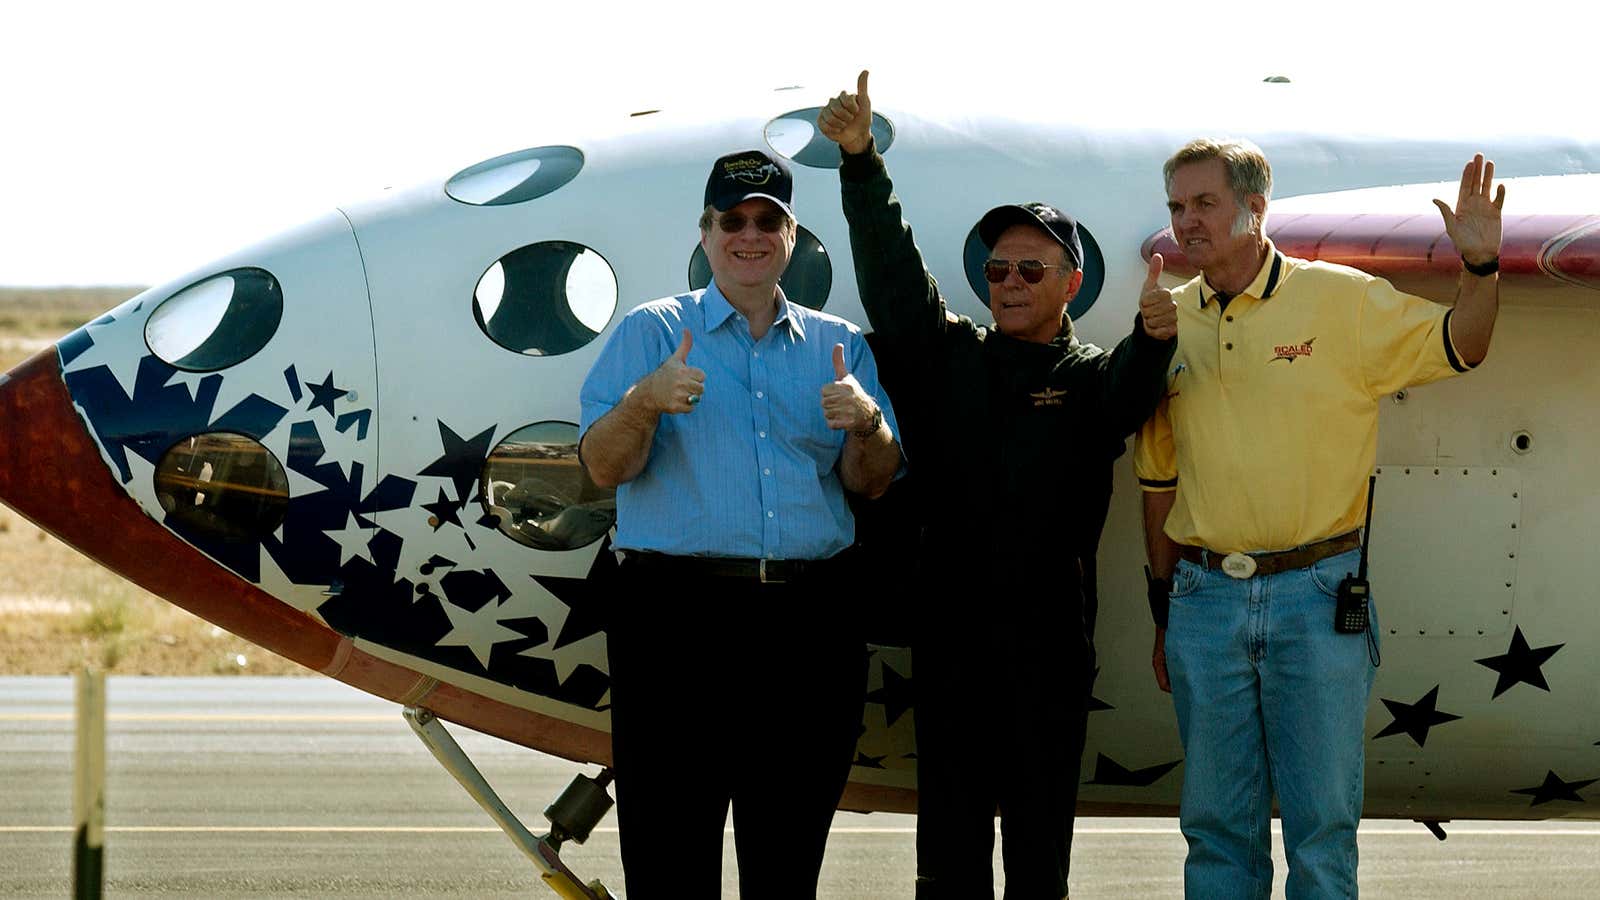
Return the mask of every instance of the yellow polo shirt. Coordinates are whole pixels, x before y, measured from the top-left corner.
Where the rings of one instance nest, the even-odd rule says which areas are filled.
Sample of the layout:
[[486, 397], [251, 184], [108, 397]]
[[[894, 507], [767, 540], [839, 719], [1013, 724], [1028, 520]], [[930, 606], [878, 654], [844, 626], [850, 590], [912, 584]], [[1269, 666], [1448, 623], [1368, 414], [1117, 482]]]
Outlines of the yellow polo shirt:
[[1384, 280], [1347, 267], [1286, 257], [1269, 244], [1268, 257], [1251, 285], [1223, 308], [1201, 275], [1172, 293], [1179, 312], [1178, 346], [1169, 374], [1168, 394], [1136, 438], [1135, 470], [1145, 491], [1177, 491], [1164, 531], [1175, 541], [1223, 552], [1284, 550], [1347, 532], [1363, 524], [1368, 476], [1375, 464], [1379, 400], [1399, 389], [1468, 371], [1449, 339], [1450, 308], [1400, 291]]

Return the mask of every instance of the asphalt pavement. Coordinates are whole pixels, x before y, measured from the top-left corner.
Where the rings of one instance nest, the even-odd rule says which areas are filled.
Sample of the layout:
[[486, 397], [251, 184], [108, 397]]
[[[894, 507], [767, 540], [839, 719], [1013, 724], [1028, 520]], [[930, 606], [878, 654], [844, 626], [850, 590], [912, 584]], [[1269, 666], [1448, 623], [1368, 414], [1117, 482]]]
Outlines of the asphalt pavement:
[[[556, 897], [540, 884], [532, 867], [414, 737], [396, 706], [325, 678], [116, 678], [109, 682], [106, 897]], [[1443, 844], [1413, 822], [1369, 821], [1360, 831], [1362, 896], [1373, 898], [1541, 897], [1600, 897], [1600, 822], [1453, 823]], [[0, 897], [61, 897], [70, 894], [73, 741], [72, 682], [67, 678], [0, 678]], [[1080, 819], [1074, 849], [1073, 897], [1078, 898], [1180, 897], [1184, 841], [1172, 819]], [[838, 815], [819, 891], [823, 898], [910, 898], [915, 868], [914, 819], [901, 814]], [[576, 773], [596, 771], [453, 726], [452, 732], [509, 805], [536, 832], [544, 830], [543, 809]], [[607, 818], [584, 846], [568, 845], [562, 855], [581, 876], [622, 886], [614, 817]], [[731, 832], [724, 850], [724, 897], [737, 897]], [[1275, 845], [1278, 891], [1282, 897], [1282, 848]]]

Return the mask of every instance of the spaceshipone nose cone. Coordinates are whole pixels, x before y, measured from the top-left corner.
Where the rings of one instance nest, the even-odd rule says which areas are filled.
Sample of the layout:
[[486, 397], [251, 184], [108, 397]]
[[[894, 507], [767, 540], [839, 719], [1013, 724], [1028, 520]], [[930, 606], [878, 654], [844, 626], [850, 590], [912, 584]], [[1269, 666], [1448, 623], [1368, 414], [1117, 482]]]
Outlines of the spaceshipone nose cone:
[[311, 668], [326, 668], [338, 650], [338, 636], [316, 624], [312, 618], [276, 601], [218, 567], [145, 514], [117, 484], [75, 409], [62, 377], [58, 351], [51, 346], [0, 378], [0, 495], [0, 500], [34, 523], [96, 561], [158, 595], [171, 600], [210, 621]]

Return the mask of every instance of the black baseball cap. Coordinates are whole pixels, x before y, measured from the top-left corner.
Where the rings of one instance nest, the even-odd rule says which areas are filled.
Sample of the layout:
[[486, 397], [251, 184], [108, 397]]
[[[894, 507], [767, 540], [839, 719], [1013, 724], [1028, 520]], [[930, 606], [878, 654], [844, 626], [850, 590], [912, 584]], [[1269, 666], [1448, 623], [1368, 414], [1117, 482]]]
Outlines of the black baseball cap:
[[1007, 205], [996, 207], [984, 215], [977, 226], [980, 239], [991, 250], [1003, 232], [1013, 225], [1024, 224], [1040, 228], [1065, 249], [1075, 268], [1082, 269], [1084, 255], [1075, 220], [1069, 215], [1050, 205], [1038, 202], [1031, 202], [1019, 205]]
[[723, 156], [714, 163], [705, 189], [705, 203], [721, 213], [750, 198], [765, 198], [775, 203], [792, 217], [792, 175], [788, 167], [781, 159], [760, 150], [747, 150]]

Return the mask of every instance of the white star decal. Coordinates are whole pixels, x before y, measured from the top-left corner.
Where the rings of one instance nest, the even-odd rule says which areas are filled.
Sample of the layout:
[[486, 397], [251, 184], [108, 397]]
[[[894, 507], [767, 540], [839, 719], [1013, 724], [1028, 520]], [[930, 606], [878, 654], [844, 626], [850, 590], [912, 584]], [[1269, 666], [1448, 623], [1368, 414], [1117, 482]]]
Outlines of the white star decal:
[[452, 624], [452, 630], [437, 642], [437, 646], [464, 646], [470, 648], [482, 666], [487, 670], [492, 649], [498, 643], [525, 638], [523, 634], [500, 624], [500, 619], [513, 617], [500, 615], [504, 605], [491, 600], [476, 612], [467, 611], [447, 601], [441, 601], [441, 605]]
[[176, 383], [181, 383], [187, 388], [191, 401], [196, 400], [199, 382], [209, 373], [180, 370], [176, 370], [162, 387], [171, 386]]
[[86, 330], [93, 341], [93, 345], [64, 367], [62, 372], [69, 373], [90, 369], [102, 365], [106, 366], [131, 400], [133, 394], [137, 371], [141, 359], [149, 354], [144, 342], [141, 329], [131, 323], [113, 321], [102, 325], [87, 325]]
[[260, 573], [258, 587], [275, 598], [303, 612], [312, 612], [329, 598], [325, 593], [327, 586], [294, 583], [283, 571], [263, 545], [260, 551]]
[[341, 549], [339, 565], [342, 566], [351, 559], [358, 556], [371, 561], [368, 543], [375, 534], [375, 530], [363, 527], [357, 522], [354, 513], [347, 513], [347, 520], [343, 529], [335, 531], [325, 531], [324, 534], [333, 539], [339, 544]]
[[[558, 626], [550, 625], [550, 639], [538, 646], [521, 651], [518, 655], [532, 658], [549, 660], [553, 663], [559, 683], [565, 683], [579, 665], [587, 663], [602, 671], [606, 670], [603, 634], [595, 634], [566, 646], [557, 651], [551, 649], [560, 630]], [[545, 621], [548, 625], [550, 620], [546, 611]]]

